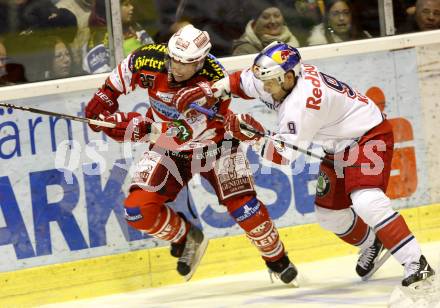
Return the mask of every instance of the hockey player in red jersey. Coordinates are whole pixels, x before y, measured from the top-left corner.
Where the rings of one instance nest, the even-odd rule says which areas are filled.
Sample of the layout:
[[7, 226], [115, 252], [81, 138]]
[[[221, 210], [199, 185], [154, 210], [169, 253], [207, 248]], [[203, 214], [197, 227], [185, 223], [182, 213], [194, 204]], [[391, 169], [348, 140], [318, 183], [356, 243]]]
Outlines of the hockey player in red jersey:
[[[403, 217], [391, 207], [390, 199], [385, 195], [390, 173], [394, 145], [392, 128], [377, 106], [367, 97], [335, 78], [319, 71], [316, 66], [301, 63], [301, 58], [298, 50], [284, 43], [274, 42], [268, 46], [256, 57], [252, 68], [237, 72], [213, 84], [212, 89], [218, 92], [230, 92], [245, 99], [258, 98], [278, 114], [278, 132], [269, 138], [263, 138], [243, 127], [250, 127], [263, 133], [266, 131], [258, 121], [248, 114], [240, 115], [231, 114], [226, 119], [226, 126], [236, 139], [257, 142], [261, 147], [261, 155], [277, 163], [287, 163], [295, 159], [298, 153], [285, 145], [288, 144], [307, 149], [312, 141], [322, 145], [328, 159], [334, 160], [333, 165], [323, 161], [320, 166], [315, 202], [315, 211], [317, 219], [322, 227], [333, 232], [344, 241], [361, 249], [355, 272], [364, 279], [368, 279], [387, 257], [391, 253], [404, 268], [403, 286], [415, 286], [435, 273], [422, 254], [419, 244], [409, 229]], [[193, 98], [203, 97], [203, 93], [199, 91]], [[205, 107], [210, 107], [208, 102]]]
[[[177, 270], [187, 281], [193, 275], [207, 247], [207, 239], [199, 229], [165, 203], [173, 200], [196, 172], [206, 178], [215, 189], [219, 202], [226, 207], [229, 213], [245, 232], [247, 236], [256, 247], [269, 268], [285, 283], [291, 283], [298, 274], [295, 267], [288, 259], [276, 228], [264, 204], [257, 198], [251, 171], [245, 155], [240, 149], [236, 141], [224, 140], [224, 124], [197, 113], [187, 112], [187, 105], [181, 105], [182, 99], [191, 97], [193, 92], [203, 91], [220, 115], [229, 114], [230, 95], [218, 97], [211, 91], [209, 83], [224, 78], [226, 73], [220, 64], [209, 52], [211, 45], [208, 33], [187, 25], [172, 36], [167, 45], [163, 44], [145, 45], [128, 56], [116, 67], [86, 107], [86, 116], [116, 123], [116, 127], [111, 129], [91, 126], [94, 131], [102, 130], [109, 136], [118, 141], [148, 142], [147, 149], [137, 167], [125, 205], [126, 219], [129, 225], [154, 237], [171, 242], [171, 255], [178, 258]], [[129, 93], [139, 86], [148, 92], [150, 106], [145, 116], [132, 112], [126, 113], [119, 111], [118, 97]], [[204, 97], [200, 103], [206, 102]]]

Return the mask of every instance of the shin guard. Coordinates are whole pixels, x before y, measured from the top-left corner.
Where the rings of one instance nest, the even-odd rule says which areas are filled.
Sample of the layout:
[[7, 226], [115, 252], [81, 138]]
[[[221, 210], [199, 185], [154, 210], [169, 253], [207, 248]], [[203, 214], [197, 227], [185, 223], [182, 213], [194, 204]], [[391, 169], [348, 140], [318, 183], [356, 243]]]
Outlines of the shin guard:
[[165, 205], [166, 197], [159, 195], [159, 194], [138, 189], [131, 192], [125, 201], [125, 217], [128, 224], [137, 229], [143, 231], [156, 238], [176, 243], [183, 241], [189, 229], [189, 223], [184, 220], [181, 216], [176, 213], [169, 207]]
[[247, 236], [260, 252], [264, 260], [269, 261], [275, 261], [281, 258], [285, 254], [283, 245], [281, 241], [277, 230], [273, 222], [269, 216], [268, 212], [264, 204], [259, 201], [255, 196], [245, 196], [244, 197], [236, 198], [229, 200], [225, 202], [229, 212], [234, 219], [245, 232]]

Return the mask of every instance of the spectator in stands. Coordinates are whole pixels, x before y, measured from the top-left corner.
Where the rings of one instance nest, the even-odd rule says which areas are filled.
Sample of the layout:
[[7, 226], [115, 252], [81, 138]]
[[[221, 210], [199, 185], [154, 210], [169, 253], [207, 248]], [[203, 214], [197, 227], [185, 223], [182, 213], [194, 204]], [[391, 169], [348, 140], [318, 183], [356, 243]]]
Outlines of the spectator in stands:
[[26, 68], [28, 80], [32, 82], [48, 80], [71, 77], [83, 73], [75, 71], [74, 68], [71, 51], [69, 50], [67, 42], [63, 41], [63, 39], [57, 36], [46, 36], [38, 42], [40, 43], [34, 46], [34, 50], [33, 57]]
[[[106, 4], [105, 0], [96, 0], [93, 12], [90, 18], [90, 24], [91, 34], [88, 44], [83, 47], [84, 56], [82, 65], [84, 70], [90, 73], [101, 73], [111, 71], [109, 47], [109, 42], [106, 17], [105, 4]], [[121, 16], [124, 40], [123, 45], [124, 53], [124, 57], [128, 56], [128, 54], [143, 45], [150, 44], [154, 42], [150, 35], [137, 24], [133, 22], [133, 13], [134, 7], [131, 0], [123, 0], [121, 3]]]
[[24, 74], [24, 66], [20, 64], [15, 63], [11, 63], [11, 62], [8, 56], [6, 42], [3, 38], [0, 37], [0, 86], [4, 86], [16, 84], [23, 83], [27, 81]]
[[14, 35], [21, 34], [25, 34], [37, 31], [50, 31], [54, 32], [69, 29], [73, 31], [73, 35], [76, 33], [77, 23], [76, 17], [69, 11], [65, 9], [60, 10], [53, 4], [51, 0], [15, 0], [0, 4], [0, 8], [1, 26], [0, 33], [10, 33]]
[[[367, 32], [372, 35], [370, 36], [377, 37], [381, 35], [379, 15], [379, 0], [371, 0], [367, 1], [363, 0], [352, 0], [352, 12], [356, 13], [356, 18], [358, 22], [359, 27]], [[393, 8], [393, 16], [396, 27], [400, 27], [405, 22], [407, 14], [407, 8], [412, 5], [411, 3], [416, 1], [412, 0], [392, 0]]]
[[128, 54], [141, 46], [154, 43], [154, 42], [150, 35], [138, 24], [133, 21], [134, 6], [131, 0], [122, 0], [121, 3], [121, 16], [123, 28], [124, 41], [123, 44], [124, 52], [124, 56], [128, 56]]
[[49, 74], [50, 77], [55, 79], [62, 78], [66, 78], [72, 76], [73, 72], [72, 65], [72, 56], [70, 51], [67, 45], [59, 38], [54, 38], [53, 52], [53, 56], [50, 67]]
[[14, 0], [10, 1], [3, 1], [0, 7], [0, 15], [2, 18], [1, 24], [2, 26], [0, 30], [4, 33], [7, 32], [17, 34], [27, 30], [39, 23], [39, 21], [50, 15], [50, 12], [55, 8], [50, 0]]
[[307, 45], [307, 40], [313, 27], [321, 23], [322, 22], [323, 8], [321, 12], [321, 9], [318, 0], [295, 0], [293, 7], [291, 1], [283, 1], [286, 2], [282, 8], [282, 10], [287, 26], [296, 37], [299, 41], [300, 46], [304, 46]]
[[74, 14], [76, 18], [77, 22], [77, 32], [74, 40], [69, 46], [72, 52], [73, 59], [75, 67], [81, 67], [82, 59], [82, 47], [87, 44], [90, 36], [89, 19], [91, 14], [91, 10], [94, 0], [61, 0], [55, 5], [59, 8], [63, 8], [68, 10]]
[[2, 39], [0, 37], [0, 86], [2, 86], [11, 84], [7, 79], [7, 72], [6, 68], [7, 54], [6, 48]]
[[46, 31], [48, 35], [54, 35], [60, 37], [64, 41], [70, 44], [73, 42], [77, 35], [78, 31], [78, 25], [76, 16], [72, 12], [67, 9], [63, 8], [56, 8], [56, 10], [45, 20], [40, 25], [39, 29]]
[[440, 0], [417, 0], [415, 7], [415, 13], [408, 16], [407, 23], [401, 27], [398, 31], [400, 33], [405, 33], [421, 31], [426, 31], [431, 30], [440, 29]]
[[9, 70], [9, 76], [16, 76], [12, 79], [17, 79], [21, 82], [23, 81], [24, 67], [26, 68], [26, 79], [30, 81], [41, 80], [41, 72], [37, 72], [39, 59], [37, 57], [41, 51], [41, 42], [48, 36], [59, 36], [64, 40], [71, 41], [76, 34], [77, 28], [77, 24], [76, 17], [69, 11], [65, 9], [59, 9], [49, 0], [29, 0], [15, 1], [8, 1], [7, 11], [3, 12], [8, 20], [8, 29], [9, 33], [4, 34], [8, 42]]
[[405, 5], [406, 14], [409, 16], [415, 14], [416, 6], [415, 8], [416, 0], [401, 0]]
[[167, 42], [173, 33], [173, 30], [182, 25], [181, 22], [191, 23], [197, 28], [208, 32], [210, 36], [212, 45], [211, 53], [219, 57], [224, 56], [230, 56], [232, 53], [232, 42], [240, 37], [243, 33], [247, 23], [253, 17], [252, 11], [257, 2], [263, 0], [229, 0], [213, 1], [187, 0], [156, 0], [156, 5], [159, 17], [160, 30], [155, 37], [156, 42]]
[[371, 37], [369, 33], [365, 31], [360, 31], [357, 26], [357, 20], [353, 16], [352, 6], [348, 0], [330, 0], [325, 2], [325, 7], [324, 22], [314, 27], [308, 40], [308, 45], [316, 45], [341, 42], [346, 41]]
[[289, 44], [292, 46], [298, 47], [299, 43], [297, 39], [290, 31], [285, 24], [285, 21], [282, 13], [280, 9], [269, 2], [268, 4], [262, 4], [256, 12], [255, 18], [250, 20], [247, 25], [244, 34], [237, 40], [233, 44], [233, 55], [241, 55], [257, 53], [263, 49], [273, 41], [281, 41]]

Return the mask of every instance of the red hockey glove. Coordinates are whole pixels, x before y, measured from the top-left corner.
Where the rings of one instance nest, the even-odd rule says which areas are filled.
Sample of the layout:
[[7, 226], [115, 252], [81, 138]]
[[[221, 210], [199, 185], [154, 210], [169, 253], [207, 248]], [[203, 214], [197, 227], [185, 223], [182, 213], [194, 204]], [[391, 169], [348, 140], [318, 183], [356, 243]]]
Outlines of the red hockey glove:
[[104, 117], [106, 122], [112, 122], [116, 124], [116, 127], [112, 128], [101, 128], [109, 137], [119, 142], [128, 141], [133, 141], [135, 142], [142, 141], [141, 139], [151, 132], [151, 121], [147, 119], [140, 114], [136, 112], [122, 113], [124, 112], [117, 112], [111, 115], [107, 112], [108, 116]]
[[195, 103], [208, 109], [209, 109], [215, 104], [217, 100], [214, 95], [209, 82], [200, 82], [195, 86], [189, 87], [185, 87], [179, 90], [174, 96], [172, 102], [176, 109], [186, 117], [190, 117], [190, 114], [193, 114], [192, 109], [188, 109], [191, 103]]
[[[225, 127], [226, 131], [232, 135], [236, 139], [243, 141], [258, 141], [263, 136], [256, 133], [251, 132], [251, 130], [264, 134], [265, 130], [263, 126], [249, 114], [235, 114], [231, 113], [226, 117], [225, 122]], [[250, 131], [246, 129], [242, 126], [249, 127]]]
[[[114, 92], [111, 88], [106, 85], [105, 84], [102, 88], [97, 91], [87, 105], [85, 109], [85, 114], [86, 118], [93, 119], [98, 119], [103, 120], [103, 116], [104, 111], [110, 114], [114, 113], [118, 109], [118, 105], [117, 98], [119, 97], [119, 93]], [[99, 126], [89, 124], [89, 127], [96, 132], [103, 130], [103, 128]]]

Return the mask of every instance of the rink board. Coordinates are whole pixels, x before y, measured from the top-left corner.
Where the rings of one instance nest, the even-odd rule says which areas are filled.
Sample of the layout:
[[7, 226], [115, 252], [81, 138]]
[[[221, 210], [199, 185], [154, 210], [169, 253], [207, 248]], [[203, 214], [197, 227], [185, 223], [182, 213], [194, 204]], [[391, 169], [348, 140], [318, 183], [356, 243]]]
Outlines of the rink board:
[[[170, 256], [168, 246], [132, 252], [42, 267], [27, 269], [19, 271], [0, 274], [0, 307], [23, 307], [93, 297], [136, 290], [143, 288], [155, 287], [184, 282], [175, 270], [175, 259]], [[244, 235], [211, 239], [207, 252], [193, 280], [198, 280], [206, 278], [252, 271], [266, 268], [256, 250]], [[339, 256], [356, 253], [357, 249], [341, 241], [333, 234], [324, 230], [315, 224], [310, 224], [292, 227], [281, 228], [280, 233], [290, 257], [296, 263], [309, 262]], [[440, 203], [411, 209], [406, 209], [401, 211], [408, 224], [421, 243], [440, 241]]]
[[[144, 147], [126, 148], [90, 131], [85, 125], [35, 114], [3, 110], [0, 114], [0, 269], [0, 304], [40, 303], [84, 297], [162, 285], [181, 281], [174, 271], [175, 264], [168, 254], [166, 243], [145, 236], [125, 224], [122, 206], [130, 176], [131, 159], [140, 155]], [[403, 209], [420, 240], [427, 241], [438, 239], [439, 215], [438, 206], [417, 207], [440, 202], [440, 177], [438, 177], [440, 145], [440, 122], [436, 117], [440, 112], [438, 101], [440, 94], [440, 44], [400, 50], [374, 52], [337, 58], [313, 60], [324, 72], [335, 76], [364, 92], [373, 89], [372, 95], [383, 105], [397, 137], [396, 146], [388, 194], [395, 209]], [[354, 252], [352, 248], [340, 243], [333, 235], [324, 232], [314, 224], [313, 199], [318, 162], [301, 158], [289, 169], [268, 165], [260, 160], [257, 154], [248, 149], [247, 156], [253, 168], [257, 192], [280, 230], [287, 247], [295, 263]], [[243, 236], [242, 232], [218, 203], [211, 187], [199, 178], [194, 178], [172, 206], [178, 206], [190, 217], [186, 204], [190, 205], [199, 218], [191, 220], [201, 227], [211, 240], [210, 248], [195, 279], [240, 271], [253, 270], [264, 267], [255, 250]], [[13, 103], [80, 116], [94, 89], [9, 101]], [[274, 124], [275, 119], [262, 104], [235, 102], [233, 110], [250, 112], [263, 120], [268, 127]], [[142, 111], [146, 108], [148, 99], [143, 92], [120, 101], [124, 111]]]

